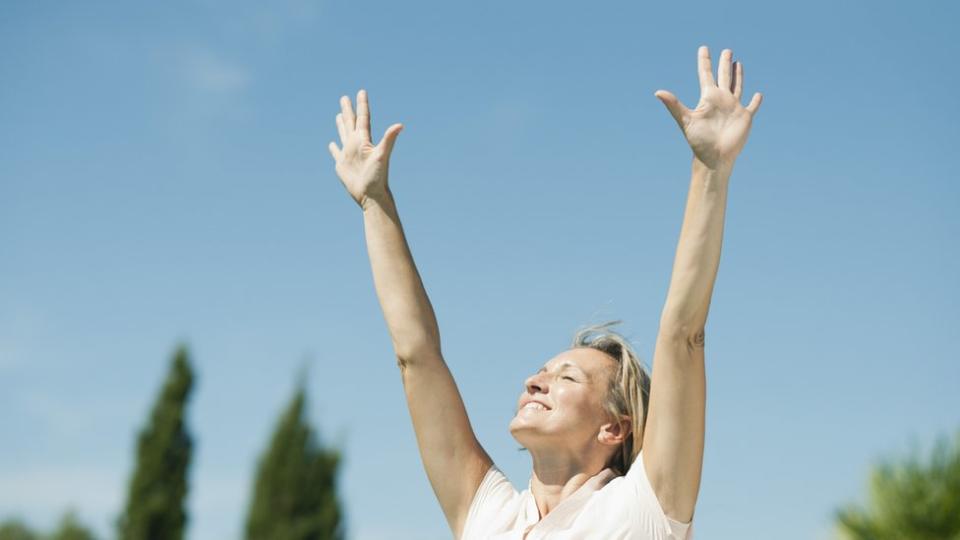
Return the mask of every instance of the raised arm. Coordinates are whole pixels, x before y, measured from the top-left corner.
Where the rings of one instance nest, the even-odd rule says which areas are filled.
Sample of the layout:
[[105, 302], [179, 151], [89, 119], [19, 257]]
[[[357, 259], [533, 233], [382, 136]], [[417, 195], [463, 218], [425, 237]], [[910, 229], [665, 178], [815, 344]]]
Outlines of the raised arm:
[[389, 127], [380, 143], [374, 147], [370, 138], [370, 114], [366, 91], [360, 90], [357, 97], [357, 113], [355, 118], [350, 98], [341, 97], [342, 112], [336, 118], [342, 149], [331, 141], [329, 149], [336, 162], [336, 172], [354, 201], [362, 208], [366, 241], [376, 291], [392, 340], [422, 460], [429, 479], [455, 537], [459, 537], [473, 496], [491, 462], [474, 435], [456, 384], [441, 354], [439, 330], [434, 313], [407, 245], [393, 197], [388, 185], [388, 168], [391, 152], [402, 125], [397, 123]]
[[705, 324], [720, 258], [728, 182], [736, 158], [746, 142], [753, 117], [762, 100], [761, 94], [755, 94], [747, 108], [740, 104], [743, 82], [743, 68], [739, 62], [731, 63], [732, 51], [726, 48], [720, 55], [717, 81], [713, 74], [708, 47], [701, 46], [697, 52], [701, 97], [696, 109], [690, 110], [683, 106], [672, 93], [661, 90], [656, 93], [677, 122], [693, 151], [692, 177], [667, 297], [661, 316], [654, 357], [648, 416], [643, 439], [644, 465], [653, 488], [666, 514], [677, 521], [687, 522], [692, 519], [700, 484], [704, 445], [705, 413], [705, 375], [704, 358]]

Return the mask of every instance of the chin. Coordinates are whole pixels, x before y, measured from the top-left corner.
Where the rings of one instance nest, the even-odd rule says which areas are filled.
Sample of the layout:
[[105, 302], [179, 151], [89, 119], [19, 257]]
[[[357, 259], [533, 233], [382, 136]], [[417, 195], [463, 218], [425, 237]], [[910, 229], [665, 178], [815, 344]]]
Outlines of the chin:
[[522, 430], [519, 431], [511, 429], [511, 434], [517, 443], [524, 449], [528, 449], [532, 443], [531, 438], [528, 433], [526, 433]]
[[544, 439], [544, 435], [538, 427], [530, 425], [522, 419], [518, 418], [513, 418], [509, 425], [509, 431], [516, 441], [522, 446], [527, 448]]

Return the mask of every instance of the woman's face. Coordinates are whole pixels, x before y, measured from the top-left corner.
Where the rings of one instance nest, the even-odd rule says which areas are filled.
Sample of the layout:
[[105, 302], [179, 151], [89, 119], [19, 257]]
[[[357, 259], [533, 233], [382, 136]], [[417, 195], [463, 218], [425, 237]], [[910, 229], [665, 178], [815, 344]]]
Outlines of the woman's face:
[[615, 367], [615, 361], [603, 353], [594, 349], [583, 347], [564, 351], [552, 359], [526, 380], [517, 404], [517, 411], [509, 425], [511, 433], [518, 442], [529, 449], [543, 445], [560, 446], [575, 450], [590, 445], [595, 441], [602, 425], [609, 423], [609, 416], [604, 404], [612, 371]]

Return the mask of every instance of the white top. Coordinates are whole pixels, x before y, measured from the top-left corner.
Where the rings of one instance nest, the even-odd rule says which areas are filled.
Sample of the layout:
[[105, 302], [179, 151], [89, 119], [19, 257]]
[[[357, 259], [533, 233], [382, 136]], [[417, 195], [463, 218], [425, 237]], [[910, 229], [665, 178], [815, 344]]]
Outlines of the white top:
[[692, 540], [692, 522], [681, 523], [665, 515], [648, 480], [641, 458], [642, 450], [625, 476], [619, 476], [609, 468], [592, 477], [542, 519], [530, 487], [519, 493], [496, 466], [492, 465], [480, 484], [469, 509], [461, 540], [534, 540], [547, 539], [556, 540], [579, 539], [612, 540], [616, 539], [645, 540]]

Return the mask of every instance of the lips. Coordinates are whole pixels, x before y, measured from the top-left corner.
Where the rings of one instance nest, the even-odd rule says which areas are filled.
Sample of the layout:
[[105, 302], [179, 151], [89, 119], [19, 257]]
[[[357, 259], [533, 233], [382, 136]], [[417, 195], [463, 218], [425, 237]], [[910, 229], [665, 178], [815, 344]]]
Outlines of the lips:
[[530, 409], [533, 410], [548, 411], [552, 408], [540, 400], [532, 399], [524, 399], [521, 403], [520, 410]]

